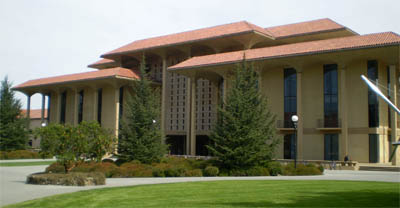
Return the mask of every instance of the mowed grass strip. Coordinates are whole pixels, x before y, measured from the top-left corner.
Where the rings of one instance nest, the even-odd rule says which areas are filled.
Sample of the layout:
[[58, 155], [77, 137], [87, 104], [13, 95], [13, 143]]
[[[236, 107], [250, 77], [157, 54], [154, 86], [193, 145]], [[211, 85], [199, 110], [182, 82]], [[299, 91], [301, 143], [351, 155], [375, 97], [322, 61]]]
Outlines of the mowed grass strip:
[[5, 207], [40, 207], [44, 208], [51, 207], [167, 207], [400, 207], [399, 191], [399, 183], [371, 182], [337, 181], [216, 181], [214, 182], [197, 182], [166, 184], [134, 186], [130, 187], [110, 188], [91, 190], [53, 196], [11, 205]]
[[25, 166], [34, 166], [45, 165], [49, 165], [55, 162], [56, 161], [39, 161], [37, 162], [8, 162], [0, 163], [0, 167], [8, 167]]

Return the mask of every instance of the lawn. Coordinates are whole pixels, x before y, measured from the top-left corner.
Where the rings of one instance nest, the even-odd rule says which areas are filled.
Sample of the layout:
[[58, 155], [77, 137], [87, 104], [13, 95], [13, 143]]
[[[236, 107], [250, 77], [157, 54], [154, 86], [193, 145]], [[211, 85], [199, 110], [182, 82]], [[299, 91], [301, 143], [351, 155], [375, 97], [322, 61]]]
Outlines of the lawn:
[[40, 207], [44, 208], [49, 207], [399, 207], [399, 187], [400, 183], [370, 182], [338, 181], [217, 181], [213, 182], [197, 182], [166, 184], [135, 186], [131, 187], [109, 188], [78, 192], [53, 196], [11, 205], [6, 207]]
[[49, 165], [55, 162], [56, 161], [39, 161], [37, 162], [10, 162], [0, 163], [0, 167], [7, 167], [24, 166], [32, 166], [45, 165]]

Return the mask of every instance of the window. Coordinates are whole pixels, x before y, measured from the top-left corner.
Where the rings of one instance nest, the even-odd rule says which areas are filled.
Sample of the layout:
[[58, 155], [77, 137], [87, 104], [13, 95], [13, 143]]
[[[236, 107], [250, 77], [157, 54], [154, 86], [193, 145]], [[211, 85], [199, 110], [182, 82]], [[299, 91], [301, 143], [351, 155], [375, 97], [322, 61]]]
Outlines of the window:
[[51, 106], [51, 94], [48, 94], [48, 100], [47, 107], [48, 105], [47, 110], [47, 121], [49, 124], [50, 120]]
[[324, 65], [324, 127], [337, 127], [339, 126], [338, 121], [338, 86], [337, 65], [335, 64], [331, 64], [329, 65]]
[[338, 134], [325, 134], [324, 143], [324, 160], [338, 160], [339, 158], [338, 152], [339, 152], [338, 138]]
[[292, 127], [291, 118], [291, 116], [296, 114], [297, 112], [297, 79], [296, 70], [292, 68], [287, 68], [289, 69], [284, 69], [284, 127], [289, 128], [287, 127]]
[[378, 163], [379, 161], [379, 135], [377, 134], [369, 134], [369, 162], [372, 163]]
[[82, 89], [79, 93], [78, 100], [78, 123], [81, 123], [83, 119], [83, 108], [84, 96], [84, 92]]
[[[376, 94], [369, 88], [368, 89], [368, 107], [369, 123], [369, 127], [378, 127], [379, 125], [379, 107], [378, 98]], [[368, 67], [367, 72], [369, 80], [373, 82], [378, 83], [378, 65], [377, 61], [373, 60], [367, 62]]]
[[102, 116], [102, 89], [100, 89], [102, 88], [98, 89], [97, 106], [97, 120], [99, 124], [101, 124]]
[[67, 93], [66, 91], [62, 93], [61, 96], [61, 102], [60, 117], [60, 123], [64, 124], [66, 119], [66, 105]]
[[294, 159], [295, 157], [295, 138], [294, 134], [288, 134], [284, 136], [284, 159]]

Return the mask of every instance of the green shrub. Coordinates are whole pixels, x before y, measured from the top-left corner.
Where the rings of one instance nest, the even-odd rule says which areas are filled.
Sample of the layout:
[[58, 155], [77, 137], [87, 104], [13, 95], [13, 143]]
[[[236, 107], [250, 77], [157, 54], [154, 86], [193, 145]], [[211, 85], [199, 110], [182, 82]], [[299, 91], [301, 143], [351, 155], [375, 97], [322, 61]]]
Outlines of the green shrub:
[[210, 176], [208, 177], [214, 176], [218, 176], [219, 172], [219, 169], [217, 167], [213, 166], [209, 166], [205, 168], [204, 171], [204, 176]]
[[35, 152], [27, 150], [16, 150], [12, 151], [1, 151], [0, 154], [0, 159], [4, 160], [5, 159], [35, 159], [48, 158], [52, 158], [52, 156], [50, 155], [43, 155], [46, 157], [44, 157], [40, 154], [37, 152]]
[[104, 163], [108, 162], [106, 163], [114, 163], [114, 160], [113, 160], [109, 158], [105, 158], [107, 159], [103, 159], [102, 162]]
[[269, 175], [269, 170], [267, 168], [258, 166], [247, 170], [246, 173], [247, 176], [269, 176], [270, 174]]
[[152, 172], [153, 177], [165, 177], [164, 169], [163, 171], [162, 169], [155, 167], [153, 167]]
[[152, 177], [153, 175], [152, 167], [149, 165], [133, 163], [128, 162], [130, 163], [125, 163], [120, 166], [119, 175], [120, 173], [122, 177]]
[[123, 164], [127, 162], [126, 160], [122, 159], [117, 159], [115, 162], [115, 163], [117, 166], [121, 166]]
[[75, 186], [98, 185], [104, 185], [105, 183], [105, 178], [104, 174], [95, 172], [93, 173], [70, 173], [66, 174], [60, 173], [46, 173], [32, 174], [27, 177], [27, 182], [28, 184], [51, 185], [58, 185]]
[[195, 169], [191, 170], [186, 170], [184, 174], [185, 177], [202, 177], [203, 175], [202, 170], [200, 169]]
[[171, 168], [167, 168], [164, 172], [166, 177], [180, 177], [184, 176], [185, 170], [184, 168], [178, 167], [173, 167]]
[[48, 173], [63, 173], [65, 172], [64, 167], [63, 165], [57, 162], [53, 163], [46, 168], [45, 172]]
[[274, 161], [269, 163], [268, 164], [267, 168], [268, 166], [269, 173], [271, 176], [275, 176], [283, 174], [282, 173], [282, 167], [281, 163]]
[[319, 168], [313, 164], [306, 164], [308, 165], [301, 164], [297, 164], [297, 168], [295, 170], [294, 165], [295, 164], [289, 164], [285, 166], [283, 166], [282, 173], [284, 175], [292, 176], [297, 175], [322, 175], [320, 168]]
[[230, 170], [229, 172], [229, 176], [247, 176], [247, 171], [245, 170], [237, 169], [233, 169], [235, 170]]

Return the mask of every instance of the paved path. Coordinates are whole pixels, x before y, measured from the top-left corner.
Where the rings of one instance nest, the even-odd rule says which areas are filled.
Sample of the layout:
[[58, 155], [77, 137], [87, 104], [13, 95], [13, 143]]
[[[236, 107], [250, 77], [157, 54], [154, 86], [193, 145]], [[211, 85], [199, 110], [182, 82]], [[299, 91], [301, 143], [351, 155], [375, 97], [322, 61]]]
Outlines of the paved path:
[[364, 171], [332, 171], [326, 170], [324, 175], [320, 176], [281, 176], [259, 177], [191, 177], [169, 178], [125, 178], [107, 179], [106, 183], [107, 185], [98, 186], [80, 187], [58, 186], [50, 185], [37, 185], [25, 184], [26, 176], [32, 173], [44, 171], [47, 166], [24, 166], [22, 167], [0, 167], [0, 206], [6, 205], [47, 196], [84, 190], [99, 188], [125, 186], [129, 186], [147, 184], [173, 183], [178, 182], [205, 181], [228, 180], [346, 180], [369, 181], [396, 182], [400, 182], [400, 173], [396, 172]]
[[8, 163], [23, 162], [37, 162], [52, 161], [56, 161], [56, 159], [54, 158], [52, 159], [16, 159], [4, 160], [0, 160], [0, 163]]

